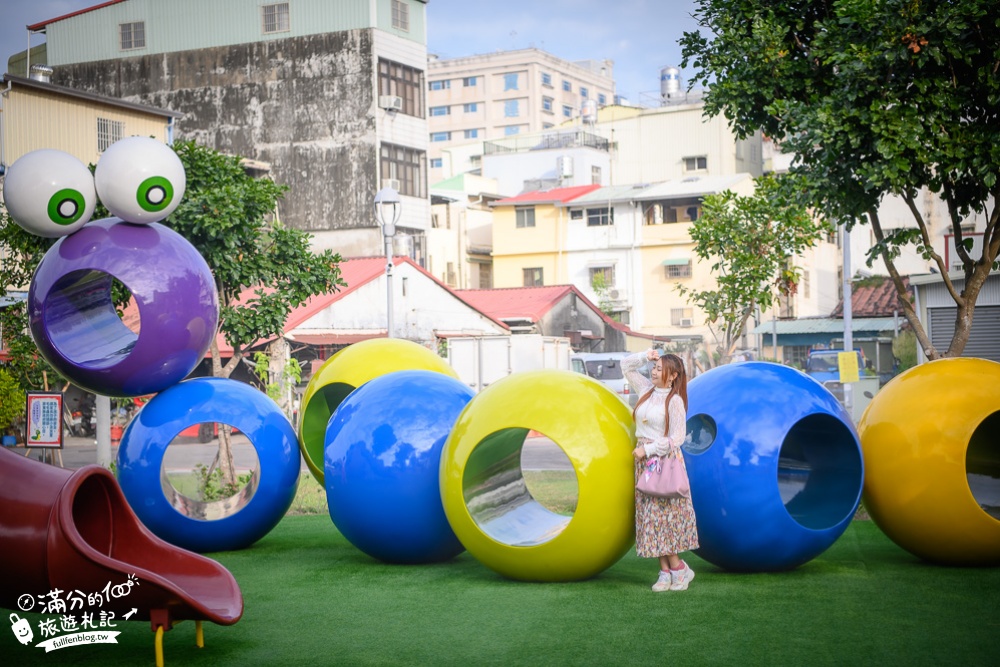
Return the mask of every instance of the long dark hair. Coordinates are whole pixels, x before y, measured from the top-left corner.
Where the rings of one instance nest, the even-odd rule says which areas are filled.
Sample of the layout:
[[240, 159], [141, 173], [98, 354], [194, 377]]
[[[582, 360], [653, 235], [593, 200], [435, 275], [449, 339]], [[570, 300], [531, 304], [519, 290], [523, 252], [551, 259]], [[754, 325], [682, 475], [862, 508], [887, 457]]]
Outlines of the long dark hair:
[[[670, 402], [675, 395], [680, 395], [686, 412], [688, 406], [687, 381], [685, 368], [682, 360], [676, 354], [668, 353], [660, 357], [664, 376], [672, 372], [678, 375], [673, 381], [665, 403], [665, 427], [664, 436], [668, 433], [670, 424], [669, 409]], [[633, 419], [634, 419], [639, 406], [651, 396], [655, 388], [655, 386], [639, 398], [633, 411]]]

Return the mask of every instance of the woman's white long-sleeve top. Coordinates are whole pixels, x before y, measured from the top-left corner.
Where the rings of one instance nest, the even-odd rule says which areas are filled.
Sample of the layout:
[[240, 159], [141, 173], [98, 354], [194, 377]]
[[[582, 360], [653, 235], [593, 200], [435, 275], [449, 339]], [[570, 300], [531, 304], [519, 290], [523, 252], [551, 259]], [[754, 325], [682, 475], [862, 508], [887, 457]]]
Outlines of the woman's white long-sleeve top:
[[666, 416], [665, 403], [671, 389], [655, 387], [639, 370], [648, 360], [644, 351], [622, 359], [621, 368], [632, 389], [641, 397], [652, 388], [653, 394], [638, 407], [635, 416], [637, 438], [649, 440], [643, 444], [647, 456], [665, 456], [672, 446], [680, 447], [686, 436], [686, 413], [683, 401], [677, 394], [672, 398], [669, 408], [669, 432], [664, 436]]

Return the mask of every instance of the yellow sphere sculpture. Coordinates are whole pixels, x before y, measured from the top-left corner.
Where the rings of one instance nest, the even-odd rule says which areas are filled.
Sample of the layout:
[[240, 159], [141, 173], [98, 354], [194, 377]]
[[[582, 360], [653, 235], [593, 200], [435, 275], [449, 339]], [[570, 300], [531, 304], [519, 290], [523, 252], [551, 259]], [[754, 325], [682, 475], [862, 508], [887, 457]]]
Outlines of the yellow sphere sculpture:
[[421, 345], [408, 340], [379, 338], [355, 343], [337, 352], [320, 367], [308, 384], [299, 409], [299, 445], [308, 468], [322, 487], [325, 483], [324, 464], [324, 447], [326, 427], [333, 412], [352, 391], [371, 379], [400, 370], [427, 370], [441, 373], [457, 379], [457, 374], [444, 359]]
[[926, 363], [908, 370], [891, 381], [873, 399], [857, 426], [864, 455], [865, 476], [863, 502], [874, 521], [893, 542], [924, 560], [953, 565], [984, 565], [1000, 563], [1000, 480], [1000, 363], [973, 358], [949, 358]]
[[[440, 485], [445, 512], [453, 531], [466, 549], [486, 566], [509, 578], [528, 581], [571, 581], [593, 577], [619, 560], [634, 542], [634, 491], [632, 450], [636, 441], [630, 409], [614, 394], [598, 382], [582, 374], [565, 371], [533, 371], [509, 375], [476, 395], [461, 413], [442, 452]], [[520, 467], [520, 451], [529, 430], [541, 432], [560, 446], [572, 464], [577, 476], [578, 504], [571, 518], [555, 514], [536, 501], [527, 490]]]

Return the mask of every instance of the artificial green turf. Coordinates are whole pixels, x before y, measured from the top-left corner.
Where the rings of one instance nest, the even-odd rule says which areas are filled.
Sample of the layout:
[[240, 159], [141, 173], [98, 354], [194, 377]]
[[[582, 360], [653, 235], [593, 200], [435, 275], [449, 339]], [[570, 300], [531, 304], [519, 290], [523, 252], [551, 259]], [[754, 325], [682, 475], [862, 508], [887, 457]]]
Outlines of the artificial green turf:
[[[629, 555], [591, 581], [559, 584], [520, 583], [503, 579], [465, 553], [445, 565], [397, 566], [377, 562], [351, 546], [324, 516], [287, 516], [272, 532], [248, 550], [212, 555], [229, 568], [241, 585], [245, 601], [245, 616], [231, 628], [205, 624], [206, 647], [193, 647], [194, 624], [181, 623], [164, 637], [166, 665], [565, 665], [974, 665], [995, 663], [999, 646], [1000, 568], [944, 568], [923, 563], [890, 542], [871, 521], [855, 521], [828, 551], [792, 572], [753, 575], [725, 573], [689, 554], [688, 561], [698, 574], [688, 591], [654, 594], [648, 589], [657, 574], [654, 562]], [[0, 663], [24, 665], [86, 665], [153, 664], [153, 641], [146, 622], [120, 623], [119, 645], [69, 647], [50, 654], [20, 646], [9, 636], [0, 643]]]

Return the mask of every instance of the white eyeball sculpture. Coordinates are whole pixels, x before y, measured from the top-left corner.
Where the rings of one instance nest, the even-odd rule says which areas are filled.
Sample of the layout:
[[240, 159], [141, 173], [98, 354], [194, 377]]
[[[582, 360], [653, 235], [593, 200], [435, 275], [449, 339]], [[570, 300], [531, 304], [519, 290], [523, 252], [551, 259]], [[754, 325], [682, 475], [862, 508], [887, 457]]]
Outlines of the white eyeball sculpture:
[[154, 139], [143, 137], [130, 137], [116, 142], [106, 149], [98, 163], [94, 175], [97, 195], [111, 213], [127, 223], [145, 224], [162, 220], [175, 210], [183, 197], [186, 187], [185, 170], [176, 153], [168, 146]]
[[73, 233], [89, 221], [94, 210], [96, 199], [94, 180], [88, 168], [73, 155], [54, 149], [42, 149], [27, 153], [16, 160], [8, 169], [3, 188], [4, 200], [9, 214], [20, 227], [33, 234], [49, 238], [56, 238]]

